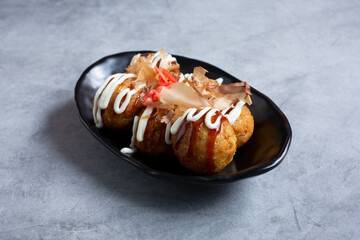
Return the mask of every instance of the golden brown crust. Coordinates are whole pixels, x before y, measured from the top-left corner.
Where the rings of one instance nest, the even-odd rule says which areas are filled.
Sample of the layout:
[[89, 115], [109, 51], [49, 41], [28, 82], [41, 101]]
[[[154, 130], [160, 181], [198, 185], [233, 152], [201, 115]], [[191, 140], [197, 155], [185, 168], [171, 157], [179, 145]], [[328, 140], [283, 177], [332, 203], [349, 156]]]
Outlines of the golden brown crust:
[[[108, 106], [106, 109], [102, 110], [102, 118], [104, 126], [110, 129], [115, 130], [122, 130], [131, 129], [134, 118], [144, 107], [141, 100], [141, 93], [137, 92], [131, 98], [129, 104], [123, 113], [117, 114], [114, 110], [114, 103], [116, 98], [120, 91], [126, 88], [132, 88], [131, 85], [132, 80], [125, 80], [122, 84], [118, 85], [113, 93]], [[121, 100], [121, 104], [124, 101], [125, 97]]]
[[[144, 138], [142, 142], [138, 142], [135, 137], [135, 146], [142, 152], [147, 155], [154, 157], [173, 157], [173, 152], [171, 146], [165, 142], [165, 138], [166, 124], [161, 122], [162, 117], [166, 115], [168, 111], [164, 109], [154, 109], [149, 119], [148, 118], [148, 123], [146, 129], [144, 133]], [[140, 117], [143, 112], [142, 110], [138, 116]], [[136, 135], [136, 131], [134, 134]]]
[[[200, 124], [198, 133], [194, 141], [190, 143], [192, 135], [195, 129], [190, 126], [195, 122], [184, 122], [177, 133], [173, 137], [173, 147], [176, 157], [183, 166], [196, 173], [203, 174], [209, 174], [217, 172], [223, 169], [231, 162], [236, 151], [236, 138], [233, 129], [226, 118], [221, 124], [221, 128], [215, 139], [212, 157], [209, 158], [209, 151], [213, 150], [209, 148], [209, 135], [211, 130], [208, 129], [205, 124]], [[193, 149], [191, 154], [189, 154], [189, 149], [190, 145]], [[198, 120], [203, 122], [203, 119]], [[183, 134], [182, 137], [179, 135]]]
[[254, 129], [254, 120], [252, 115], [249, 109], [245, 106], [243, 106], [241, 113], [239, 117], [232, 126], [234, 130], [236, 136], [237, 142], [237, 148], [241, 147], [242, 146], [249, 140], [253, 133]]

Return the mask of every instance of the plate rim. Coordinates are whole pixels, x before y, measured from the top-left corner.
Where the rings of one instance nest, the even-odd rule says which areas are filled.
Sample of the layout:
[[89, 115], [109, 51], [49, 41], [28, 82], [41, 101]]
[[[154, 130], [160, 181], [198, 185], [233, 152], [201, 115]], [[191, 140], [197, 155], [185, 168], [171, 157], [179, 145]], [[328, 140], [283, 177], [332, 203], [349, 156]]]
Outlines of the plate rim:
[[[109, 58], [120, 57], [121, 55], [153, 52], [157, 52], [150, 50], [143, 50], [139, 51], [129, 51], [121, 52], [105, 56], [93, 63], [85, 69], [76, 83], [74, 91], [74, 98], [80, 120], [85, 127], [96, 139], [113, 153], [126, 162], [129, 163], [148, 175], [163, 179], [170, 179], [175, 181], [196, 183], [198, 184], [211, 183], [213, 184], [234, 182], [246, 178], [263, 174], [277, 167], [284, 159], [289, 149], [292, 138], [292, 130], [289, 122], [286, 116], [276, 104], [267, 96], [251, 86], [252, 91], [262, 98], [272, 106], [280, 116], [284, 124], [287, 135], [283, 144], [278, 154], [262, 164], [255, 165], [249, 168], [244, 172], [239, 172], [228, 175], [192, 175], [186, 176], [160, 171], [147, 166], [139, 161], [135, 161], [119, 151], [117, 151], [110, 146], [90, 128], [80, 110], [79, 101], [79, 90], [84, 79], [87, 73], [96, 66], [104, 62]], [[231, 78], [242, 81], [227, 72], [212, 64], [196, 59], [186, 57], [179, 55], [172, 55], [175, 57], [180, 57], [192, 61], [196, 61], [202, 64], [203, 63], [210, 66], [218, 71], [226, 74]]]

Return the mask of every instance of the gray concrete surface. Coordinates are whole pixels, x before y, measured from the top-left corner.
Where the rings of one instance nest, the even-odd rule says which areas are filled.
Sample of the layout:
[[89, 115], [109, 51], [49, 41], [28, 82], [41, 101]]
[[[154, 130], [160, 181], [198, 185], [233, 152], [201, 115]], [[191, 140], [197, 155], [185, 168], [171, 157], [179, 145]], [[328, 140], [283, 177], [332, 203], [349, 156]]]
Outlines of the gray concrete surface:
[[[360, 103], [360, 17], [359, 1], [284, 1], [122, 1], [2, 1], [0, 3], [0, 133], [0, 239], [327, 239], [360, 239], [360, 175], [359, 171]], [[293, 129], [293, 142], [287, 157], [280, 166], [267, 174], [231, 184], [209, 187], [180, 184], [152, 178], [117, 158], [94, 139], [81, 124], [77, 115], [73, 99], [74, 86], [82, 71], [93, 62], [106, 55], [128, 50], [157, 49], [162, 47], [173, 53], [207, 61], [246, 81], [269, 96], [278, 104], [288, 117]]]

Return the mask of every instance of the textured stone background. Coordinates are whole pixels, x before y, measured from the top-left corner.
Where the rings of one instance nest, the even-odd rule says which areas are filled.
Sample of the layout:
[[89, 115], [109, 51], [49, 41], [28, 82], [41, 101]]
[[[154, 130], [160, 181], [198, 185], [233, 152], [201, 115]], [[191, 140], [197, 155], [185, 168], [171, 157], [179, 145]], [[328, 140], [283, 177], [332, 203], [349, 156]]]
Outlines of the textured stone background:
[[[360, 239], [360, 145], [359, 77], [360, 73], [360, 1], [284, 1], [149, 1], [1, 1], [0, 3], [0, 109], [0, 239], [251, 239]], [[93, 62], [106, 55], [128, 50], [157, 49], [162, 47], [173, 53], [207, 61], [246, 81], [273, 99], [288, 117], [293, 129], [293, 142], [287, 157], [279, 167], [264, 175], [225, 185], [208, 187], [174, 183], [149, 177], [116, 157], [93, 138], [80, 123], [73, 100], [74, 86], [82, 71]]]

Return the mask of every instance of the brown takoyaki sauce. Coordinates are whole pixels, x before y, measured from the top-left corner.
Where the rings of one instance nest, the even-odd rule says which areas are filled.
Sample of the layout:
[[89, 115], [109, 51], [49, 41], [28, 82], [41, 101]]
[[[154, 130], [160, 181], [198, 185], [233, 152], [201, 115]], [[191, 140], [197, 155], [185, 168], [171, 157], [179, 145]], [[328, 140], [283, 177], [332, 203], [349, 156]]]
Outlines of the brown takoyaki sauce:
[[[135, 105], [136, 107], [139, 103], [139, 101], [143, 101], [141, 96], [140, 97], [136, 97], [135, 100], [134, 106]], [[131, 88], [129, 89], [133, 90], [134, 88], [133, 84], [131, 84]], [[141, 91], [143, 90], [139, 90], [140, 94], [141, 95], [142, 94]]]
[[[144, 139], [150, 138], [154, 137], [154, 134], [152, 134], [153, 130], [154, 129], [150, 126], [152, 126], [156, 119], [157, 111], [157, 109], [154, 109], [149, 118], [147, 124], [145, 128], [144, 135]], [[140, 142], [140, 146], [141, 144], [142, 148], [145, 141], [141, 141], [143, 142]], [[147, 147], [151, 147], [149, 145], [149, 143]], [[154, 142], [159, 142], [157, 141], [156, 141]], [[154, 147], [156, 147], [155, 145]]]
[[189, 142], [188, 148], [187, 151], [187, 156], [190, 157], [193, 155], [193, 146], [194, 146], [200, 129], [204, 121], [205, 115], [197, 121], [195, 122], [189, 122], [191, 123], [190, 125], [189, 138], [190, 138], [188, 142]]
[[235, 106], [239, 101], [240, 100], [236, 100], [233, 104], [224, 114], [224, 115], [228, 114], [233, 110]]
[[[209, 172], [214, 172], [215, 168], [213, 156], [214, 156], [215, 141], [218, 134], [221, 130], [221, 128], [222, 122], [227, 118], [221, 117], [221, 119], [220, 123], [218, 127], [214, 129], [209, 129], [208, 134], [206, 146], [207, 149], [206, 154], [206, 160], [207, 168]], [[216, 120], [221, 114], [220, 112], [215, 112], [217, 113], [213, 116], [212, 117], [212, 122]]]
[[190, 122], [185, 122], [187, 123], [183, 124], [180, 130], [174, 143], [174, 149], [176, 150], [180, 149], [179, 148], [180, 143], [184, 136], [187, 126]]
[[184, 124], [183, 124], [175, 141], [174, 148], [176, 150], [178, 150], [180, 143], [182, 140], [185, 134], [186, 129], [189, 128], [188, 141], [187, 156], [190, 157], [192, 156], [193, 152], [193, 147], [196, 141], [197, 136], [204, 121], [205, 115], [198, 120], [199, 121], [191, 122], [187, 122]]
[[[157, 127], [154, 128], [155, 125], [156, 127], [156, 120], [158, 113], [158, 109], [154, 109], [148, 120], [144, 133], [144, 139], [148, 139], [148, 141], [144, 140], [141, 144], [144, 144], [145, 142], [158, 143], [160, 144], [165, 141], [164, 140], [165, 132], [165, 128], [160, 128], [160, 129]], [[153, 152], [158, 146], [155, 144], [147, 144], [145, 147], [149, 148], [149, 152]]]
[[[197, 121], [193, 122], [187, 122], [181, 126], [181, 128], [175, 140], [174, 147], [175, 150], [178, 150], [181, 142], [185, 135], [186, 129], [189, 129], [188, 138], [187, 157], [191, 157], [194, 153], [193, 152], [193, 148], [195, 144], [200, 129], [204, 122], [205, 115]], [[221, 126], [222, 122], [227, 119], [225, 117], [221, 117], [221, 121], [219, 126], [214, 129], [209, 129], [206, 144], [206, 162], [207, 168], [209, 172], [213, 172], [215, 169], [214, 161], [213, 157], [214, 155], [215, 141], [217, 136], [221, 130]], [[216, 120], [221, 114], [220, 112], [216, 112], [216, 113], [212, 118], [212, 122], [216, 121]]]
[[232, 111], [234, 107], [233, 106], [227, 110], [224, 114], [224, 115], [228, 114]]

